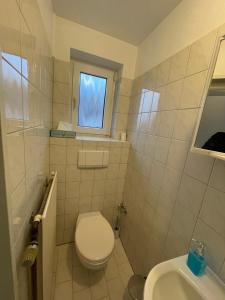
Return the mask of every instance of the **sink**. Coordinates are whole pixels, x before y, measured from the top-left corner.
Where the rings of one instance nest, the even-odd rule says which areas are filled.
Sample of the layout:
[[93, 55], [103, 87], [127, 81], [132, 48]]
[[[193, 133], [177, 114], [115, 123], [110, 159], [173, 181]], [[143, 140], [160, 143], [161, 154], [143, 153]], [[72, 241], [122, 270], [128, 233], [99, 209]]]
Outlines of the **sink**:
[[196, 277], [189, 269], [186, 264], [187, 256], [185, 255], [159, 264], [154, 267], [149, 274], [147, 278], [145, 283], [144, 294], [144, 300], [225, 300], [225, 285], [211, 269], [208, 266], [204, 275], [200, 277]]

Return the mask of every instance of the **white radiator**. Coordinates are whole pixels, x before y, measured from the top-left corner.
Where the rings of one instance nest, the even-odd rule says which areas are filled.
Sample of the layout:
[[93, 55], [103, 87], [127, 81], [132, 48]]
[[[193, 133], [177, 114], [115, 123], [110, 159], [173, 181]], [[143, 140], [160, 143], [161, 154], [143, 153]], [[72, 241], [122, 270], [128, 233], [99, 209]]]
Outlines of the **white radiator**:
[[38, 289], [38, 300], [50, 300], [51, 298], [53, 278], [55, 258], [56, 244], [56, 207], [57, 185], [57, 173], [55, 173], [53, 178], [44, 209], [42, 215], [41, 219], [40, 234], [39, 238], [40, 240], [40, 255], [38, 255], [39, 259], [38, 264], [38, 282], [39, 280]]

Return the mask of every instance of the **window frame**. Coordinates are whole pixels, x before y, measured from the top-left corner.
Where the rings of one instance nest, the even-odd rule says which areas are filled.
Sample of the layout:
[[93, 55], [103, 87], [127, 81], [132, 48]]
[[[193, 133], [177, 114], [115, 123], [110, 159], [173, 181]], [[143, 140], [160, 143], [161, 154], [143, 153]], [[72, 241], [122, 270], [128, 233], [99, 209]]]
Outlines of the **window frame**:
[[[73, 66], [73, 89], [72, 93], [73, 97], [72, 106], [72, 119], [74, 130], [78, 133], [85, 134], [104, 135], [109, 136], [111, 131], [112, 115], [113, 111], [114, 93], [115, 88], [114, 79], [114, 71], [97, 66], [93, 65], [83, 62], [78, 61], [74, 61]], [[78, 126], [78, 117], [80, 97], [80, 74], [83, 73], [88, 74], [96, 76], [108, 79], [107, 80], [105, 98], [105, 102], [103, 114], [103, 128], [98, 128], [82, 127]]]

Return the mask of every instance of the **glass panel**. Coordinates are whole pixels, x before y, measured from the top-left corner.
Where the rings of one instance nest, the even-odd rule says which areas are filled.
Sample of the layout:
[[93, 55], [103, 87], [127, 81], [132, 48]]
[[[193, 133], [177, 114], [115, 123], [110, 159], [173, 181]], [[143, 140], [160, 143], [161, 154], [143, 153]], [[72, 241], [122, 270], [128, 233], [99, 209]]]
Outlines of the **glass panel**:
[[104, 114], [105, 99], [106, 91], [107, 80], [108, 79], [84, 73], [80, 73], [80, 96], [78, 114], [78, 126], [82, 127], [97, 128], [103, 128]]

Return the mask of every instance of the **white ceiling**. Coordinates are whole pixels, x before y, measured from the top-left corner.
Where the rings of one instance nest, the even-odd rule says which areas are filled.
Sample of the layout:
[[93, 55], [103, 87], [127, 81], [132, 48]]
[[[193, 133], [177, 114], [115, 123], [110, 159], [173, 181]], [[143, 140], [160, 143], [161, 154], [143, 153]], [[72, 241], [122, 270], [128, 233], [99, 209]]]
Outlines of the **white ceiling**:
[[149, 33], [181, 2], [181, 0], [53, 0], [54, 12], [59, 16], [99, 31], [135, 45], [140, 44]]

